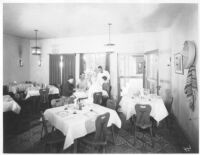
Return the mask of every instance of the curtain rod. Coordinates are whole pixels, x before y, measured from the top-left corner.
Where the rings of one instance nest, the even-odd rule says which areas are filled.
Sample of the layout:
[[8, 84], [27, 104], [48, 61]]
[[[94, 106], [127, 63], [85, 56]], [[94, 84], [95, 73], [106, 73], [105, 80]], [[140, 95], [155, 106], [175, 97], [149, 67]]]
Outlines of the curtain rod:
[[62, 55], [75, 54], [102, 54], [111, 53], [115, 53], [113, 52], [99, 52], [93, 53], [89, 52], [85, 53], [78, 52], [80, 53], [48, 53], [48, 55]]

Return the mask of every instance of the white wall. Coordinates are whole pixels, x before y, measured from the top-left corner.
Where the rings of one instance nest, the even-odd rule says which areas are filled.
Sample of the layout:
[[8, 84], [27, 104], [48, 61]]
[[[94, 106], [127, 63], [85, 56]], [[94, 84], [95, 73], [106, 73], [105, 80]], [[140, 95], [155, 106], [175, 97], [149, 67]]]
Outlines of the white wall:
[[[9, 35], [5, 34], [3, 34], [3, 84], [7, 84], [14, 81], [20, 82], [29, 80], [29, 68], [30, 70], [29, 61], [29, 51], [30, 45], [29, 40], [23, 39]], [[23, 67], [19, 67], [19, 51], [23, 52], [22, 53], [22, 58], [24, 66]]]
[[[111, 64], [110, 69], [111, 67], [110, 75], [111, 73], [112, 94], [116, 99], [117, 93], [117, 57], [116, 53], [142, 53], [145, 51], [157, 49], [160, 46], [164, 46], [157, 43], [162, 42], [163, 38], [166, 42], [166, 37], [163, 37], [163, 33], [157, 32], [150, 32], [146, 33], [125, 34], [111, 35], [111, 41], [116, 44], [113, 49], [110, 49], [104, 45], [108, 42], [108, 35], [92, 36], [76, 37], [66, 38], [44, 39], [39, 41], [39, 43], [42, 48], [42, 65], [40, 68], [38, 65], [38, 60], [39, 60], [38, 56], [34, 56], [30, 54], [30, 80], [40, 82], [49, 83], [49, 54], [52, 53], [97, 53], [109, 51], [111, 50], [117, 52], [111, 56]], [[76, 78], [78, 73], [77, 70], [79, 70], [79, 66], [76, 62]], [[30, 41], [31, 46], [34, 46], [35, 41]]]
[[[198, 97], [197, 95], [197, 100], [195, 104], [195, 108], [194, 112], [191, 111], [188, 104], [186, 96], [184, 93], [184, 87], [185, 87], [188, 70], [186, 68], [184, 71], [184, 75], [176, 74], [175, 75], [174, 66], [173, 64], [172, 73], [172, 88], [173, 92], [174, 100], [173, 110], [179, 122], [179, 123], [186, 134], [195, 148], [198, 149], [199, 145], [198, 141], [199, 137], [199, 106]], [[186, 40], [190, 40], [195, 42], [197, 48], [196, 51], [197, 56], [196, 57], [196, 61], [195, 63], [197, 67], [197, 82], [199, 78], [198, 76], [199, 74], [199, 66], [198, 57], [199, 53], [198, 34], [198, 10], [197, 6], [192, 6], [181, 13], [174, 24], [171, 29], [171, 41], [172, 59], [174, 54], [179, 52], [182, 50], [184, 41]], [[174, 61], [171, 63], [174, 64]]]

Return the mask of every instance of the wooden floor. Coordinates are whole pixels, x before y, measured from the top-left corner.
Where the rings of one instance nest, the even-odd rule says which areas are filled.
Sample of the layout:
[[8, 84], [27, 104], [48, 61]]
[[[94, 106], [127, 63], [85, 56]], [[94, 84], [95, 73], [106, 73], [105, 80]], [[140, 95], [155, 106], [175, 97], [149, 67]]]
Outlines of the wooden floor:
[[[177, 125], [176, 121], [172, 118], [170, 127], [167, 127], [165, 121], [161, 122], [159, 127], [154, 129], [156, 134], [154, 138], [155, 144], [153, 148], [151, 148], [150, 143], [151, 143], [150, 138], [147, 131], [143, 136], [142, 132], [138, 131], [137, 136], [136, 144], [133, 145], [134, 140], [131, 129], [131, 123], [124, 118], [123, 114], [120, 114], [120, 117], [123, 123], [122, 125], [122, 129], [119, 130], [115, 145], [110, 142], [107, 147], [107, 153], [191, 153], [198, 152], [191, 148], [187, 140]], [[5, 131], [4, 138], [4, 153], [44, 153], [44, 145], [40, 138], [41, 131], [42, 127], [40, 122], [40, 118], [39, 114], [31, 116], [18, 119], [18, 125], [16, 130], [10, 131]], [[88, 148], [84, 146], [78, 145], [78, 153], [85, 153], [89, 152]], [[73, 144], [71, 147], [63, 151], [61, 152], [70, 153], [73, 151]], [[49, 152], [54, 152], [57, 150], [53, 147]], [[60, 147], [62, 148], [62, 143]]]

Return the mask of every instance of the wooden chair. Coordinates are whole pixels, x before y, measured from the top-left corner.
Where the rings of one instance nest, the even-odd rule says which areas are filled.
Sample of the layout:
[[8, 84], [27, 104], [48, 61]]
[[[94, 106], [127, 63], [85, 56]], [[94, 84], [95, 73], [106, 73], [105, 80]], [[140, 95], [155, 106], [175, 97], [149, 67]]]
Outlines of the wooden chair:
[[[152, 147], [154, 146], [153, 135], [152, 127], [152, 123], [150, 119], [151, 106], [150, 105], [146, 105], [136, 104], [135, 107], [136, 115], [132, 117], [134, 125], [134, 144], [135, 146], [136, 138], [136, 131], [137, 127], [138, 127], [143, 130], [149, 128], [150, 132], [151, 139], [152, 143]], [[144, 135], [143, 133], [143, 137], [144, 139]], [[143, 145], [145, 143], [144, 141]]]
[[93, 94], [93, 102], [96, 104], [102, 105], [102, 92], [97, 92]]
[[43, 111], [47, 109], [48, 107], [49, 109], [49, 97], [48, 99], [49, 92], [49, 88], [45, 88], [47, 89], [41, 89], [39, 90], [40, 96], [40, 112], [42, 110]]
[[56, 107], [63, 106], [64, 103], [62, 102], [64, 102], [62, 98], [57, 98], [59, 99], [52, 99], [51, 102], [51, 106], [52, 108]]
[[[106, 107], [116, 111], [117, 113], [116, 109], [117, 111], [117, 105], [116, 101], [109, 99], [108, 98], [106, 105]], [[112, 136], [114, 145], [116, 142], [115, 137], [118, 136], [118, 131], [117, 133], [115, 132], [116, 130], [114, 132], [115, 127], [113, 124], [111, 127]]]
[[8, 95], [9, 93], [8, 86], [7, 85], [3, 85], [3, 95]]
[[170, 125], [172, 124], [173, 115], [172, 111], [173, 97], [169, 97], [167, 101], [165, 101], [165, 106], [167, 110], [169, 115], [166, 117], [166, 124], [168, 128], [169, 129], [170, 129]]
[[107, 138], [107, 125], [110, 117], [110, 113], [107, 113], [103, 114], [97, 117], [96, 122], [95, 120], [96, 132], [88, 135], [81, 139], [80, 139], [79, 143], [81, 143], [91, 146], [92, 148], [88, 150], [92, 151], [91, 153], [95, 153], [93, 151], [96, 151], [97, 149], [98, 153], [101, 149], [103, 154], [104, 153], [106, 152]]
[[[47, 122], [44, 117], [44, 115], [42, 111], [41, 113], [42, 121], [42, 125], [41, 140], [43, 140], [45, 144], [45, 151], [46, 153], [48, 146], [49, 148], [49, 152], [50, 150], [53, 145], [57, 145], [57, 152], [59, 152], [59, 150], [58, 145], [63, 143], [64, 144], [65, 137], [62, 132], [61, 132], [58, 130], [53, 131], [49, 133], [48, 130], [46, 122], [47, 124]], [[44, 132], [44, 137], [43, 134], [43, 130]]]

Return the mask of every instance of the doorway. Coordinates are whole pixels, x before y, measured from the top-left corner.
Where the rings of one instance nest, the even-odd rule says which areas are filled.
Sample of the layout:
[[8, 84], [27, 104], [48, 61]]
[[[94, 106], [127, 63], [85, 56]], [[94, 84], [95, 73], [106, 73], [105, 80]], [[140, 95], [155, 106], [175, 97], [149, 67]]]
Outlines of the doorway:
[[131, 88], [131, 90], [135, 89], [139, 90], [143, 88], [144, 86], [143, 78], [144, 74], [144, 55], [123, 54], [118, 54], [118, 91], [119, 97], [123, 95], [125, 93], [129, 93]]

